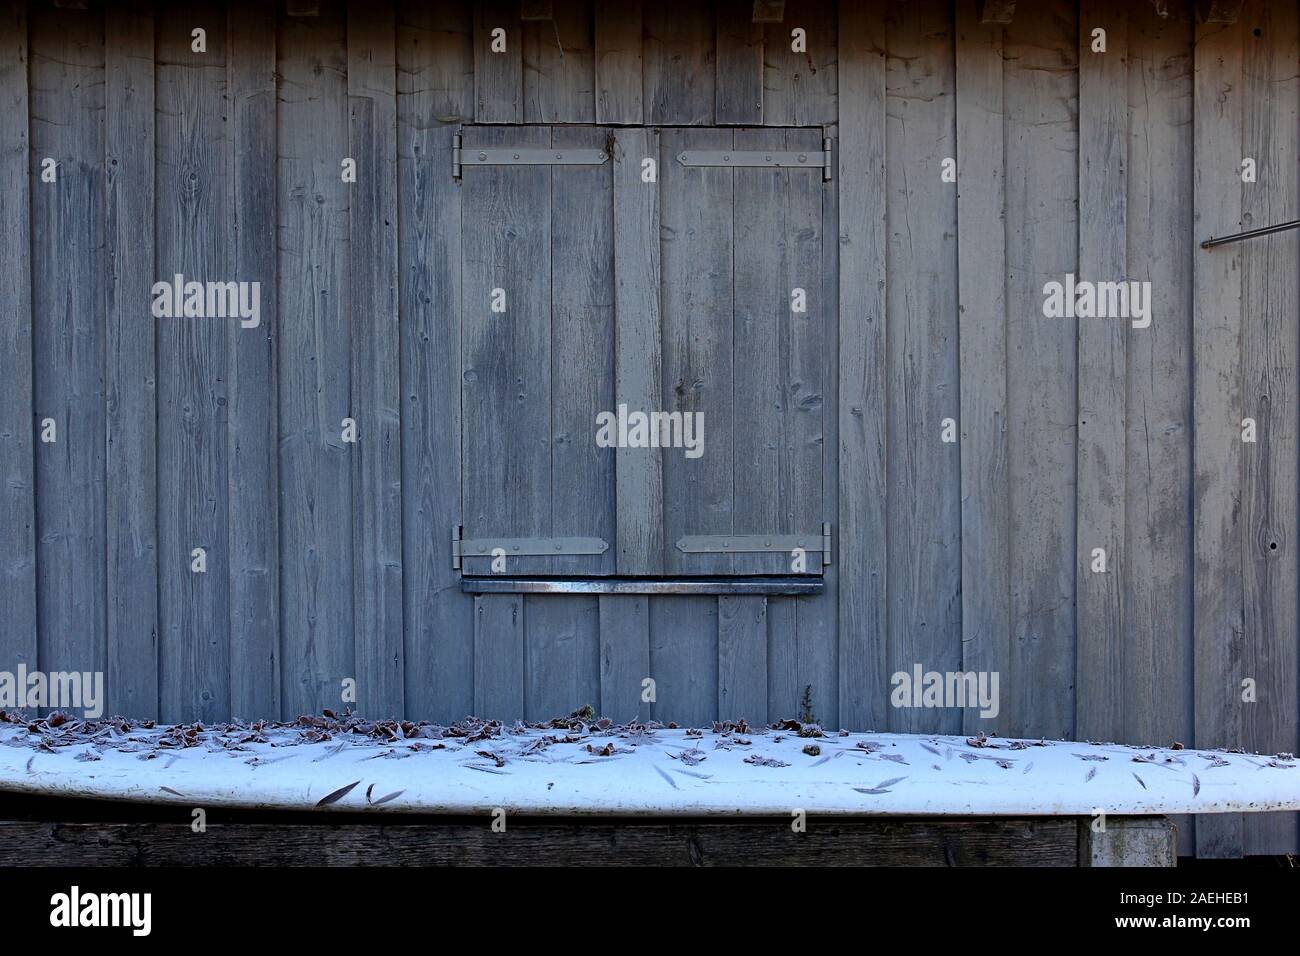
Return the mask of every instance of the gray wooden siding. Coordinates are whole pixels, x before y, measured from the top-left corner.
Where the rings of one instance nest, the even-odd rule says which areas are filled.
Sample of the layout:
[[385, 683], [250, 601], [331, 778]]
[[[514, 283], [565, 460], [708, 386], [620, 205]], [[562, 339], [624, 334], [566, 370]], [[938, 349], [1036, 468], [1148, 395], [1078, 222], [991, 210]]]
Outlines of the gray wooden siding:
[[[975, 0], [789, 1], [784, 25], [754, 26], [745, 3], [556, 1], [554, 22], [521, 22], [517, 3], [322, 2], [318, 16], [289, 17], [265, 4], [111, 2], [76, 11], [41, 0], [5, 0], [0, 18], [0, 668], [105, 669], [110, 709], [166, 719], [284, 716], [341, 705], [341, 681], [356, 679], [360, 710], [446, 720], [471, 712], [535, 719], [590, 703], [614, 719], [775, 719], [804, 709], [831, 727], [1066, 736], [1295, 752], [1300, 744], [1298, 580], [1300, 233], [1201, 251], [1200, 238], [1300, 216], [1300, 18], [1296, 2], [1247, 0], [1237, 24], [1198, 24], [1185, 5], [1057, 0], [1021, 4], [1009, 26], [982, 25]], [[803, 353], [779, 339], [683, 342], [748, 355], [716, 412], [740, 424], [738, 455], [772, 428], [786, 444], [823, 443], [821, 485], [793, 495], [779, 459], [758, 464], [727, 507], [775, 509], [802, 527], [820, 513], [835, 523], [836, 555], [823, 596], [796, 598], [462, 595], [447, 544], [481, 489], [461, 486], [461, 459], [501, 468], [500, 450], [478, 446], [470, 311], [493, 230], [541, 235], [523, 282], [578, 352], [558, 355], [551, 336], [511, 344], [515, 360], [546, 364], [549, 414], [536, 451], [558, 477], [543, 506], [554, 533], [586, 534], [565, 519], [599, 517], [613, 545], [604, 571], [653, 572], [695, 508], [680, 461], [612, 457], [613, 474], [560, 440], [611, 394], [651, 406], [671, 395], [649, 368], [673, 365], [690, 302], [710, 294], [761, 311], [789, 281], [761, 273], [735, 288], [705, 263], [746, 247], [727, 178], [725, 207], [674, 189], [671, 163], [652, 202], [626, 162], [598, 181], [575, 169], [552, 180], [547, 215], [507, 216], [509, 193], [450, 177], [451, 135], [464, 124], [512, 141], [543, 130], [577, 146], [595, 125], [665, 127], [619, 134], [642, 155], [673, 155], [675, 138], [761, 143], [835, 138], [834, 188], [762, 208], [772, 183], [748, 172], [736, 208], [785, 231], [791, 269], [807, 236], [819, 235], [821, 326]], [[261, 281], [261, 324], [150, 317], [150, 284], [179, 272], [188, 279]], [[1043, 318], [1042, 285], [1066, 276], [1152, 282], [1153, 324]], [[998, 671], [1002, 713], [890, 707], [890, 675], [914, 667]], [[1205, 856], [1298, 850], [1295, 817], [1201, 818], [1183, 837]], [[751, 408], [764, 368], [783, 363], [808, 390], [785, 413]], [[589, 517], [592, 489], [610, 484], [645, 508]], [[661, 261], [659, 228], [685, 216], [696, 228]], [[790, 51], [791, 28], [807, 30], [808, 51]], [[1256, 160], [1257, 182], [1241, 182], [1242, 158]], [[342, 159], [356, 159], [357, 183], [341, 181]], [[1106, 574], [1090, 571], [1094, 548], [1106, 549]], [[1107, 30], [1107, 53], [1091, 51], [1094, 28]], [[57, 183], [40, 181], [44, 158], [57, 162]], [[1242, 443], [1242, 419], [1254, 419], [1259, 440]], [[206, 550], [207, 572], [191, 572], [193, 549]], [[206, 30], [206, 53], [191, 50], [193, 28]], [[614, 342], [577, 318], [595, 313]], [[662, 285], [662, 312], [643, 304]], [[939, 439], [949, 417], [961, 440]], [[489, 48], [500, 25], [508, 51]], [[951, 158], [960, 182], [939, 178]]]

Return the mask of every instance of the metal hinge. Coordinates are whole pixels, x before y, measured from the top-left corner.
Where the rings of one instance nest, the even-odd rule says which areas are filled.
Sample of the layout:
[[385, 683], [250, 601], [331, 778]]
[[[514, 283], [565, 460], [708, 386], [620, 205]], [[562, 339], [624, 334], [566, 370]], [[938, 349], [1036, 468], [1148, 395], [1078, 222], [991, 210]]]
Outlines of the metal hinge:
[[832, 558], [831, 529], [830, 523], [823, 523], [821, 535], [715, 535], [685, 536], [678, 540], [676, 547], [684, 553], [726, 554], [731, 553], [789, 553], [798, 549], [807, 552], [821, 552], [823, 566], [831, 565]]
[[452, 560], [454, 569], [460, 569], [464, 557], [490, 557], [499, 549], [508, 557], [535, 556], [601, 555], [605, 553], [610, 545], [599, 537], [489, 538], [477, 539], [462, 539], [463, 529], [460, 525], [452, 529]]
[[465, 165], [474, 166], [527, 165], [589, 165], [594, 166], [603, 165], [609, 158], [605, 150], [596, 149], [521, 147], [485, 147], [464, 149], [461, 134], [457, 132], [453, 138], [452, 161], [454, 178], [460, 179]]
[[824, 138], [822, 151], [728, 150], [686, 150], [679, 153], [676, 158], [683, 167], [722, 167], [821, 168], [823, 181], [832, 181], [833, 155], [832, 139]]

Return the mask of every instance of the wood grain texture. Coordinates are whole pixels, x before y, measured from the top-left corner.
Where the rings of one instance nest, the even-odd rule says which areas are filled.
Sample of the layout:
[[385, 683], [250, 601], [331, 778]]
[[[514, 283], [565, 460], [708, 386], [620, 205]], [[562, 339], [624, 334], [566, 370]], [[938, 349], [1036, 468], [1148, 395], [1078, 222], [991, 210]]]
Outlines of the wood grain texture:
[[[473, 74], [475, 97], [474, 121], [481, 123], [520, 123], [524, 121], [523, 94], [523, 41], [518, 4], [509, 0], [486, 0], [474, 4], [474, 67]], [[504, 49], [493, 50], [493, 33], [498, 30], [504, 31]]]
[[[838, 526], [839, 348], [837, 329], [839, 313], [840, 278], [837, 242], [840, 232], [837, 186], [805, 181], [802, 188], [818, 190], [821, 199], [820, 238], [821, 293], [818, 314], [808, 313], [810, 326], [803, 351], [799, 353], [800, 378], [817, 385], [801, 392], [799, 416], [809, 421], [819, 413], [821, 429], [815, 434], [821, 458], [820, 519], [832, 525], [832, 563], [820, 569], [824, 591], [818, 598], [769, 599], [768, 669], [769, 713], [776, 709], [780, 699], [773, 697], [773, 669], [780, 666], [793, 675], [801, 697], [803, 687], [810, 687], [819, 720], [830, 726], [840, 726], [839, 635], [840, 531]], [[772, 608], [785, 604], [793, 606], [794, 624], [791, 634], [779, 634], [773, 629]], [[839, 127], [829, 125], [821, 131], [839, 148]], [[794, 667], [778, 662], [794, 654]], [[819, 516], [806, 513], [800, 523]], [[814, 397], [820, 400], [820, 413], [815, 408]]]
[[[812, 126], [833, 124], [838, 120], [839, 68], [839, 45], [836, 0], [804, 0], [787, 8], [784, 23], [763, 23], [763, 124], [770, 126]], [[797, 27], [806, 32], [806, 52], [792, 50], [792, 32]]]
[[524, 720], [547, 721], [557, 716], [566, 715], [589, 705], [598, 711], [601, 703], [601, 643], [599, 607], [600, 597], [596, 595], [566, 597], [528, 595], [523, 597], [525, 608], [525, 697]]
[[602, 595], [598, 597], [600, 663], [600, 714], [616, 721], [650, 720], [652, 703], [643, 700], [643, 681], [651, 676], [649, 597], [642, 595]]
[[341, 681], [356, 677], [354, 643], [352, 444], [343, 441], [343, 419], [353, 417], [348, 302], [351, 269], [348, 204], [353, 196], [341, 178], [341, 161], [348, 153], [347, 63], [345, 13], [341, 4], [332, 4], [315, 18], [281, 20], [277, 49], [279, 81], [277, 166], [280, 324], [279, 353], [282, 676], [282, 711], [289, 716], [341, 705]]
[[[825, 516], [822, 505], [823, 423], [826, 338], [822, 283], [822, 178], [815, 170], [746, 168], [734, 170], [732, 294], [732, 407], [736, 410], [731, 433], [734, 534], [818, 534]], [[819, 130], [736, 129], [733, 138], [735, 149], [813, 152], [821, 147]], [[734, 555], [732, 567], [736, 573], [792, 574], [794, 558], [788, 553]], [[807, 573], [821, 573], [820, 553], [805, 554]]]
[[[1123, 711], [1114, 702], [1124, 697], [1124, 584], [1128, 569], [1126, 527], [1126, 342], [1150, 331], [1133, 328], [1126, 318], [1079, 318], [1078, 323], [1078, 425], [1075, 564], [1077, 656], [1076, 669], [1076, 732], [1084, 739], [1116, 739], [1120, 733]], [[1078, 161], [1079, 233], [1078, 277], [1085, 282], [1127, 282], [1126, 180], [1128, 165], [1127, 5], [1116, 0], [1083, 0], [1079, 8], [1079, 157]], [[1106, 51], [1094, 53], [1092, 30], [1105, 29]], [[1104, 552], [1104, 571], [1094, 570], [1096, 548]]]
[[460, 592], [447, 547], [451, 528], [461, 524], [461, 236], [462, 190], [451, 174], [452, 137], [460, 117], [473, 115], [473, 27], [469, 6], [430, 5], [412, 0], [399, 7], [397, 31], [398, 213], [398, 249], [401, 363], [405, 702], [409, 717], [448, 721], [467, 715], [473, 707], [473, 598]]
[[719, 125], [757, 125], [763, 123], [763, 25], [752, 22], [752, 3], [747, 0], [720, 0], [716, 5], [716, 49], [715, 122]]
[[107, 637], [106, 712], [158, 716], [158, 599], [156, 377], [155, 351], [156, 323], [151, 313], [154, 260], [154, 4], [140, 1], [105, 9], [105, 199], [108, 272], [106, 302], [106, 413], [107, 583], [108, 604]]
[[649, 676], [655, 681], [655, 698], [651, 710], [653, 718], [665, 723], [674, 722], [684, 727], [709, 725], [718, 715], [718, 598], [693, 596], [681, 598], [652, 597], [649, 602], [650, 620]]
[[[663, 161], [657, 130], [618, 130], [613, 160], [614, 218], [615, 387], [614, 399], [634, 410], [663, 410], [660, 218], [660, 191], [657, 182], [658, 164]], [[621, 575], [661, 574], [665, 566], [663, 465], [661, 449], [619, 448], [616, 452], [616, 567]], [[643, 182], [646, 158], [655, 164], [656, 182]]]
[[39, 419], [34, 415], [32, 259], [31, 178], [38, 175], [29, 137], [31, 95], [29, 85], [28, 14], [26, 0], [12, 0], [0, 8], [0, 141], [9, 145], [0, 152], [0, 234], [23, 239], [0, 243], [0, 286], [7, 291], [0, 299], [0, 606], [7, 608], [0, 623], [0, 667], [13, 671], [21, 664], [34, 669], [37, 665], [37, 622], [34, 455], [39, 433]]
[[235, 278], [260, 283], [261, 324], [257, 327], [231, 329], [228, 336], [227, 371], [229, 382], [228, 454], [230, 589], [231, 715], [248, 718], [280, 713], [280, 590], [277, 353], [278, 341], [276, 211], [276, 64], [274, 12], [253, 0], [243, 0], [229, 8], [227, 73], [230, 105], [231, 197], [230, 256]]
[[592, 0], [556, 0], [552, 19], [525, 22], [522, 26], [524, 121], [528, 123], [590, 123], [594, 121], [596, 108], [594, 23]]
[[[598, 537], [611, 545], [603, 555], [555, 557], [549, 564], [556, 573], [607, 574], [615, 572], [617, 523], [615, 493], [616, 450], [596, 445], [596, 416], [616, 408], [616, 364], [614, 200], [612, 162], [588, 166], [554, 166], [550, 168], [551, 318], [551, 398], [550, 493], [551, 533], [558, 536]], [[591, 127], [553, 128], [551, 144], [558, 153], [568, 149], [607, 150], [609, 131]]]
[[1076, 270], [1078, 258], [1078, 189], [1077, 14], [1072, 4], [1048, 1], [1020, 11], [1004, 33], [1008, 346], [1008, 409], [1012, 552], [1011, 557], [1012, 670], [1001, 682], [1015, 688], [999, 722], [999, 732], [1069, 737], [1075, 717], [1074, 542], [1076, 471], [1076, 322], [1043, 316], [1044, 285]]
[[[1241, 323], [1242, 415], [1256, 420], [1259, 440], [1242, 448], [1242, 577], [1244, 614], [1242, 676], [1255, 679], [1257, 702], [1243, 706], [1243, 742], [1248, 752], [1296, 753], [1300, 726], [1296, 654], [1300, 649], [1297, 588], [1300, 583], [1297, 531], [1300, 398], [1295, 377], [1300, 366], [1300, 235], [1291, 231], [1246, 242], [1241, 249], [1242, 319]], [[1300, 36], [1296, 5], [1248, 0], [1242, 10], [1244, 107], [1242, 119], [1242, 156], [1256, 159], [1258, 181], [1241, 185], [1243, 229], [1295, 219], [1300, 192], [1300, 83], [1296, 68]], [[1296, 814], [1249, 814], [1244, 817], [1243, 851], [1246, 855], [1297, 851]]]
[[353, 525], [354, 655], [358, 684], [357, 711], [377, 715], [402, 715], [404, 686], [400, 384], [398, 285], [398, 218], [395, 15], [391, 0], [348, 0], [347, 71], [349, 115], [348, 156], [356, 161], [356, 182], [349, 187], [350, 323], [352, 394], [351, 416], [357, 421], [359, 440], [351, 448], [354, 515]]
[[718, 669], [717, 714], [720, 720], [747, 720], [755, 726], [765, 720], [768, 712], [768, 685], [767, 662], [768, 638], [767, 612], [768, 598], [761, 596], [724, 596], [718, 596]]
[[473, 713], [509, 723], [524, 718], [526, 707], [525, 599], [523, 595], [505, 594], [501, 595], [482, 595], [474, 597], [474, 680]]
[[[462, 343], [463, 473], [465, 538], [542, 538], [552, 535], [552, 339], [551, 170], [549, 166], [505, 165], [466, 169], [463, 184], [462, 266], [463, 286]], [[482, 127], [465, 130], [466, 153], [480, 146], [550, 146], [550, 127], [520, 129]], [[515, 556], [506, 554], [505, 573], [548, 573], [554, 566], [550, 557]], [[491, 557], [466, 557], [462, 565], [468, 574], [492, 573]], [[504, 312], [493, 311], [494, 289], [504, 295]]]
[[645, 122], [650, 125], [711, 125], [714, 121], [716, 74], [715, 11], [708, 5], [679, 0], [647, 4], [643, 11], [643, 87]]
[[[1244, 598], [1242, 571], [1242, 390], [1241, 343], [1242, 303], [1241, 244], [1196, 254], [1194, 272], [1194, 498], [1195, 746], [1232, 748], [1242, 743], [1242, 717], [1239, 693], [1242, 671]], [[1242, 229], [1241, 159], [1243, 102], [1241, 25], [1197, 26], [1194, 68], [1195, 125], [1194, 200], [1196, 234], [1208, 237]], [[1242, 853], [1242, 821], [1239, 814], [1220, 814], [1196, 820], [1197, 856], [1234, 858]]]
[[[957, 209], [961, 491], [962, 670], [1010, 675], [1012, 655], [1010, 606], [1010, 497], [1008, 493], [1006, 259], [1004, 113], [1002, 29], [981, 24], [975, 0], [959, 0], [956, 9], [956, 158], [958, 165]], [[962, 728], [972, 733], [981, 729], [978, 709], [965, 709]]]
[[704, 416], [703, 454], [689, 459], [682, 447], [663, 450], [664, 500], [675, 504], [664, 509], [666, 568], [670, 573], [731, 573], [734, 557], [726, 554], [685, 554], [675, 546], [684, 535], [733, 534], [735, 497], [733, 449], [729, 438], [735, 423], [733, 391], [734, 360], [733, 317], [733, 170], [720, 167], [683, 167], [676, 158], [682, 150], [731, 148], [734, 136], [730, 130], [664, 129], [659, 163], [662, 243], [663, 399], [666, 411]]
[[203, 841], [195, 842], [188, 822], [88, 822], [4, 821], [0, 828], [14, 866], [45, 865], [270, 865], [401, 866], [459, 865], [584, 866], [865, 866], [1074, 866], [1079, 852], [1075, 819], [978, 821], [902, 820], [811, 821], [805, 833], [792, 833], [788, 820], [731, 822], [624, 822], [511, 819], [505, 834], [492, 832], [488, 819], [468, 821], [327, 823], [212, 822]]
[[[36, 427], [47, 417], [57, 426], [57, 442], [35, 444], [36, 517], [36, 573], [38, 661], [43, 670], [104, 671], [106, 662], [105, 346], [105, 304], [102, 283], [106, 268], [103, 158], [105, 153], [104, 35], [102, 17], [91, 11], [55, 10], [43, 4], [32, 7], [30, 25], [30, 187], [34, 392]], [[41, 182], [43, 159], [56, 161], [57, 182]]]
[[[1131, 10], [1128, 40], [1130, 135], [1127, 187], [1127, 242], [1130, 279], [1152, 282], [1153, 326], [1126, 341], [1128, 380], [1126, 519], [1125, 629], [1122, 647], [1124, 680], [1121, 740], [1166, 742], [1193, 740], [1192, 406], [1192, 274], [1196, 245], [1169, 242], [1168, 236], [1194, 235], [1192, 208], [1193, 95], [1192, 90], [1193, 28], [1190, 19], [1162, 18], [1154, 9]], [[1194, 854], [1194, 818], [1176, 820], [1182, 854]]]
[[847, 4], [840, 9], [840, 137], [837, 150], [840, 218], [839, 243], [840, 275], [838, 329], [840, 363], [838, 405], [839, 435], [839, 510], [837, 549], [841, 587], [839, 591], [839, 722], [847, 727], [885, 727], [888, 695], [886, 649], [887, 566], [885, 489], [887, 477], [886, 287], [885, 95], [884, 20], [880, 8]]
[[[886, 170], [900, 172], [887, 177], [888, 234], [886, 252], [890, 278], [886, 292], [888, 331], [888, 501], [889, 594], [888, 665], [890, 673], [910, 672], [918, 662], [927, 671], [949, 672], [961, 669], [961, 480], [959, 443], [943, 441], [944, 421], [960, 414], [958, 379], [957, 189], [941, 180], [944, 159], [954, 157], [956, 144], [952, 26], [940, 9], [899, 3], [889, 9], [886, 73]], [[957, 732], [963, 720], [960, 711], [937, 708], [891, 709], [890, 728], [910, 732]]]
[[642, 0], [594, 0], [594, 26], [596, 109], [596, 123], [638, 125], [643, 122]]

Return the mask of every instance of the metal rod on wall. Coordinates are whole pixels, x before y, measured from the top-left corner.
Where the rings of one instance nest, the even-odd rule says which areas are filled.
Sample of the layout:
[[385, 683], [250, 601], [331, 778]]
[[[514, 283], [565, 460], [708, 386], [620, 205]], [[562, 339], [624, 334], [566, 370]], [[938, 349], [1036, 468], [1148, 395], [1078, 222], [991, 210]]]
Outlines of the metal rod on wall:
[[1271, 234], [1295, 228], [1300, 227], [1300, 219], [1288, 222], [1264, 227], [1218, 238], [1211, 238], [1201, 242], [1201, 248], [1207, 249], [1220, 245], [1234, 242], [1249, 238]]

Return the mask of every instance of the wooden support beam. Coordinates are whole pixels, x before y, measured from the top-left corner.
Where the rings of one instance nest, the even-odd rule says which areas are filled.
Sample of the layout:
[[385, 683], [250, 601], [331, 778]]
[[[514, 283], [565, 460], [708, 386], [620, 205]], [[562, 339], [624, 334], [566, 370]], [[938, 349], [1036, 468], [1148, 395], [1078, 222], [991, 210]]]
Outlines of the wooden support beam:
[[1015, 13], [1016, 0], [983, 0], [978, 4], [980, 21], [984, 24], [998, 24], [1005, 25], [1011, 23]]
[[223, 822], [231, 815], [210, 808], [206, 832], [194, 834], [188, 812], [172, 809], [166, 822], [32, 819], [0, 821], [0, 837], [9, 866], [323, 865], [346, 866], [544, 865], [559, 866], [864, 866], [1074, 866], [1081, 857], [1076, 818], [941, 820], [809, 818], [806, 832], [794, 833], [787, 818], [737, 821], [587, 820], [510, 817], [506, 831], [493, 833], [491, 818], [393, 819], [337, 822], [316, 814], [311, 822], [274, 822], [273, 814], [260, 814], [258, 822]]
[[784, 18], [784, 0], [754, 0], [752, 18], [752, 22], [759, 23], [781, 23]]
[[1237, 22], [1242, 6], [1243, 0], [1197, 0], [1196, 5], [1198, 16], [1203, 23], [1218, 23], [1231, 24]]
[[1094, 830], [1094, 820], [1079, 820], [1079, 867], [1174, 867], [1177, 860], [1177, 828], [1165, 817], [1113, 817], [1104, 819], [1104, 830]]

